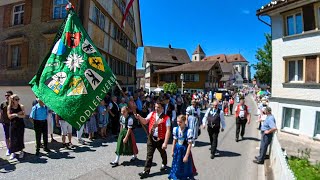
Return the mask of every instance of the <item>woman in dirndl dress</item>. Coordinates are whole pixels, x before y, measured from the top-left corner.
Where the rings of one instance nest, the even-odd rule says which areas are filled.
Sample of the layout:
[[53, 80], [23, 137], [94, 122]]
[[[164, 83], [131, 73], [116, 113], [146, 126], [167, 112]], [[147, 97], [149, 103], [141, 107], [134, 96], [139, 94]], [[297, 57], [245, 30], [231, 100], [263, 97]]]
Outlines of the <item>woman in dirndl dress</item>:
[[173, 158], [171, 170], [168, 178], [174, 180], [180, 180], [193, 179], [194, 175], [193, 166], [193, 161], [191, 153], [192, 141], [193, 137], [191, 136], [193, 135], [192, 130], [186, 126], [186, 118], [184, 115], [180, 115], [177, 119], [177, 122], [178, 126], [173, 128], [173, 137], [174, 139], [172, 149], [172, 154]]
[[200, 112], [200, 108], [197, 107], [197, 104], [195, 100], [192, 100], [191, 102], [191, 106], [189, 106], [186, 110], [186, 117], [187, 121], [186, 123], [189, 129], [191, 129], [193, 133], [192, 138], [193, 136], [192, 144], [193, 148], [195, 145], [195, 141], [198, 137], [200, 122], [199, 124]]
[[134, 120], [133, 119], [129, 114], [128, 108], [129, 107], [125, 106], [121, 108], [121, 114], [122, 114], [120, 118], [121, 129], [118, 138], [117, 142], [116, 155], [117, 155], [115, 161], [112, 161], [110, 164], [114, 167], [118, 166], [119, 164], [120, 155], [128, 156], [132, 155], [132, 157], [130, 161], [131, 162], [135, 161], [138, 153], [138, 151], [134, 134], [132, 129], [133, 127]]

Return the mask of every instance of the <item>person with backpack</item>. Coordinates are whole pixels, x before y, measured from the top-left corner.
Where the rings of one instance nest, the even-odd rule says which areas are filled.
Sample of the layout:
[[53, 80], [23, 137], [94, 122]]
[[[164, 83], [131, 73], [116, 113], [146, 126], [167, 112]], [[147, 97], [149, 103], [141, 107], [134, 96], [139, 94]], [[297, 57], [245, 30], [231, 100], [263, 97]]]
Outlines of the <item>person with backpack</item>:
[[36, 156], [39, 156], [40, 154], [41, 139], [41, 135], [43, 135], [43, 139], [44, 145], [43, 150], [47, 152], [51, 152], [48, 148], [48, 126], [47, 121], [48, 113], [48, 109], [40, 99], [37, 99], [38, 103], [33, 106], [30, 115], [30, 117], [33, 121], [35, 134], [36, 136]]
[[217, 147], [218, 141], [218, 137], [221, 127], [221, 132], [223, 132], [226, 127], [223, 110], [219, 109], [218, 106], [218, 101], [216, 100], [214, 100], [212, 107], [208, 108], [202, 120], [202, 125], [203, 129], [205, 129], [207, 125], [207, 130], [209, 135], [211, 147], [210, 146], [211, 154], [211, 159], [214, 159]]
[[236, 142], [240, 141], [239, 140], [239, 138], [240, 128], [241, 130], [241, 138], [240, 140], [243, 140], [243, 137], [245, 133], [245, 130], [246, 124], [250, 124], [251, 120], [251, 117], [249, 109], [247, 105], [245, 105], [245, 103], [244, 98], [240, 98], [240, 103], [236, 106], [235, 110], [236, 124]]
[[120, 154], [121, 155], [129, 156], [132, 155], [132, 157], [130, 161], [131, 162], [135, 161], [137, 157], [138, 151], [136, 143], [134, 134], [132, 130], [134, 122], [133, 117], [129, 116], [128, 108], [129, 107], [125, 106], [121, 108], [121, 115], [120, 119], [121, 129], [120, 133], [118, 137], [116, 151], [116, 156], [117, 154], [115, 161], [110, 162], [113, 168], [119, 165]]

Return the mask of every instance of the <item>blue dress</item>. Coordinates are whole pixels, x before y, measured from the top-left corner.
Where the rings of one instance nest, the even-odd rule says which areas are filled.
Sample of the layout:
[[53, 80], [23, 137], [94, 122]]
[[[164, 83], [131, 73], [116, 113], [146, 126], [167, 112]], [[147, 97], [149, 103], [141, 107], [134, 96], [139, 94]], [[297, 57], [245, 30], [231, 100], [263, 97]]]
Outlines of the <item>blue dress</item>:
[[192, 138], [192, 130], [187, 127], [186, 126], [183, 132], [181, 132], [179, 127], [174, 127], [173, 132], [174, 139], [177, 139], [177, 142], [175, 146], [173, 159], [172, 164], [172, 166], [168, 179], [179, 180], [193, 179], [192, 160], [191, 156], [189, 156], [188, 161], [189, 162], [185, 163], [184, 164], [183, 159], [187, 151], [188, 146], [188, 142], [191, 142]]

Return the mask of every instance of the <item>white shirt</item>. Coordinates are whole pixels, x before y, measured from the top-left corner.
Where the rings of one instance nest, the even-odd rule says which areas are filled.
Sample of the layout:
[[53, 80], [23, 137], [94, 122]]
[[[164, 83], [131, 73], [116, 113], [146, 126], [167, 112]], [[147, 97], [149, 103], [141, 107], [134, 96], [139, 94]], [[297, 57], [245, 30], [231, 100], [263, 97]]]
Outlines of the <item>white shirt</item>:
[[[151, 117], [153, 113], [154, 112], [150, 112], [146, 118], [145, 118], [148, 124], [148, 121], [149, 123]], [[156, 127], [153, 134], [154, 137], [158, 137], [158, 127]], [[166, 121], [166, 127], [170, 127], [171, 125], [170, 119], [169, 117]], [[159, 122], [160, 119], [159, 118], [162, 113], [160, 114], [156, 113], [156, 122], [160, 123]]]
[[[202, 121], [202, 124], [205, 126], [207, 123], [207, 118], [210, 112], [214, 117], [215, 113], [216, 115], [217, 109], [216, 110], [212, 108], [208, 108]], [[221, 109], [220, 111], [220, 122], [223, 129], [227, 128], [226, 127], [224, 116], [224, 113]]]
[[200, 113], [200, 107], [199, 109], [198, 107], [196, 111], [195, 108], [192, 106], [188, 106], [190, 107], [187, 107], [186, 111], [186, 115], [197, 115], [199, 118], [200, 116], [201, 111]]

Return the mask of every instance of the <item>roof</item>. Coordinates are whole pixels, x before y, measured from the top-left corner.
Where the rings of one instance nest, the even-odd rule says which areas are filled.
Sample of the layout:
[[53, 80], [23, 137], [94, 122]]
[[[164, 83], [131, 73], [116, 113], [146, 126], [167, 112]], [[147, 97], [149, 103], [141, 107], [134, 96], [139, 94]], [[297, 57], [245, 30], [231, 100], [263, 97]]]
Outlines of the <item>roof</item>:
[[218, 62], [216, 61], [194, 61], [196, 62], [192, 62], [178, 66], [168, 68], [155, 71], [157, 73], [162, 73], [179, 72], [206, 72], [210, 70], [213, 66], [218, 65], [220, 66]]
[[259, 9], [256, 11], [256, 15], [264, 15], [271, 11], [282, 7], [290, 4], [296, 2], [300, 1], [301, 0], [272, 0], [271, 2], [263, 6]]
[[226, 73], [233, 73], [231, 72], [235, 69], [233, 69], [233, 65], [231, 63], [227, 63], [223, 62], [224, 63], [219, 62], [223, 73], [225, 74]]
[[232, 62], [249, 62], [240, 54], [230, 54], [232, 55], [218, 54], [220, 55], [215, 55], [206, 57], [202, 60], [205, 61], [215, 61], [231, 63]]
[[188, 63], [191, 61], [189, 56], [186, 50], [184, 49], [173, 48], [155, 47], [149, 46], [145, 46], [144, 49], [144, 58], [145, 56], [144, 62], [162, 62], [178, 64], [183, 64]]
[[136, 76], [139, 77], [144, 77], [145, 75], [145, 70], [143, 69], [137, 69], [136, 72]]
[[192, 55], [197, 54], [205, 54], [203, 50], [200, 45], [199, 43], [197, 47], [195, 50]]

